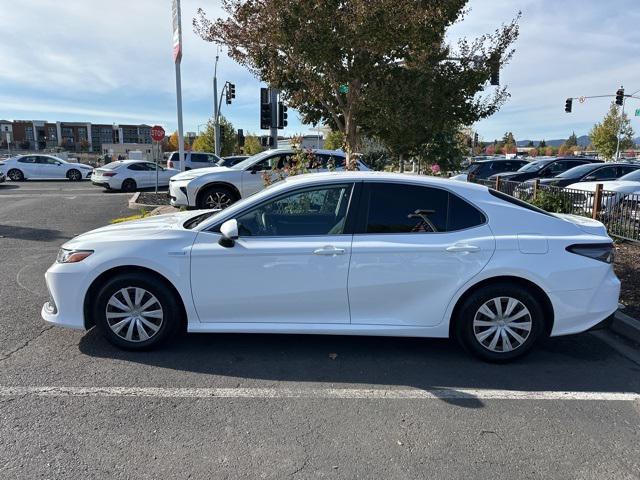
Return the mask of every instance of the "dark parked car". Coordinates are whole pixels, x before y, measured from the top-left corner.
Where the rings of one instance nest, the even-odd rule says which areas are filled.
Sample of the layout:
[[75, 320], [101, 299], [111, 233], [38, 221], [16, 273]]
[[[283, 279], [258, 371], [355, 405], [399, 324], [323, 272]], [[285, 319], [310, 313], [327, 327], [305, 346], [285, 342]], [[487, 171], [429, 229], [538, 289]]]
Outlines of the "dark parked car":
[[522, 167], [516, 171], [500, 173], [491, 176], [489, 179], [494, 181], [498, 176], [502, 180], [519, 182], [523, 182], [531, 179], [540, 178], [551, 178], [577, 166], [594, 163], [603, 163], [603, 161], [589, 158], [575, 157], [561, 157], [557, 158], [550, 158], [533, 161]]
[[493, 175], [503, 172], [508, 172], [516, 170], [528, 164], [527, 160], [517, 159], [507, 159], [502, 158], [498, 159], [492, 159], [473, 162], [469, 167], [467, 173], [467, 180], [470, 181], [486, 179]]
[[244, 160], [248, 158], [249, 158], [249, 156], [243, 155], [238, 155], [236, 156], [231, 156], [223, 157], [221, 160], [217, 162], [216, 166], [220, 166], [231, 167]]
[[571, 184], [580, 182], [599, 181], [616, 180], [627, 174], [640, 169], [640, 164], [620, 163], [591, 163], [577, 166], [570, 169], [554, 177], [540, 179], [540, 184], [558, 187], [565, 187]]

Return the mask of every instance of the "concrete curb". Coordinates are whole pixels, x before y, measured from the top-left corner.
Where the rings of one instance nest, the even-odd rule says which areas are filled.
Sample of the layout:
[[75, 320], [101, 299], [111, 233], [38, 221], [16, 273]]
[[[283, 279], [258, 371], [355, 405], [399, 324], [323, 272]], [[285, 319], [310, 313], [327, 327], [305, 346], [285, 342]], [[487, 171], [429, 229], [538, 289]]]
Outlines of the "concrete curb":
[[128, 209], [138, 210], [143, 208], [150, 209], [157, 209], [163, 207], [169, 207], [170, 205], [149, 204], [139, 203], [138, 202], [139, 197], [142, 192], [137, 192], [131, 196], [128, 202]]
[[614, 320], [610, 327], [611, 330], [619, 335], [624, 337], [636, 343], [640, 344], [640, 321], [637, 320], [619, 311], [615, 312]]

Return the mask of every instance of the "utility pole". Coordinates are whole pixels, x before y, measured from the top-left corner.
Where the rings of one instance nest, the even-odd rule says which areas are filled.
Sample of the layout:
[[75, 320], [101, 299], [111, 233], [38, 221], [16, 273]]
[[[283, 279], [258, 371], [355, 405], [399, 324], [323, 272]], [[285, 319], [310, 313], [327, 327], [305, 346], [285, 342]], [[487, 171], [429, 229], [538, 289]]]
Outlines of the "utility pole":
[[215, 154], [219, 156], [221, 151], [220, 140], [220, 129], [219, 112], [217, 82], [217, 67], [219, 59], [219, 49], [216, 53], [213, 82], [213, 91], [214, 113], [214, 132]]
[[624, 95], [624, 87], [621, 86], [618, 92], [622, 92], [622, 108], [618, 127], [617, 138], [617, 142], [615, 158], [616, 161], [619, 161], [620, 151], [620, 139], [623, 122], [624, 121], [626, 97]]
[[271, 110], [271, 124], [270, 126], [271, 148], [274, 149], [278, 147], [278, 130], [277, 126], [278, 114], [278, 98], [279, 92], [275, 87], [270, 87], [269, 90]]

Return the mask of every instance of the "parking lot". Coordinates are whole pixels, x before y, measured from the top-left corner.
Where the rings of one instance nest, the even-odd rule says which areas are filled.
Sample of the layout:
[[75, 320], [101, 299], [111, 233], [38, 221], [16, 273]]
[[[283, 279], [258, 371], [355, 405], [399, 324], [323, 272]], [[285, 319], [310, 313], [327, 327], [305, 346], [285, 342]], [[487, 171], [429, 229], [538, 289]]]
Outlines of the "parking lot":
[[549, 340], [522, 360], [508, 365], [481, 364], [450, 341], [390, 338], [264, 335], [185, 335], [163, 349], [142, 354], [115, 349], [94, 332], [78, 332], [48, 327], [40, 320], [40, 307], [48, 299], [43, 276], [61, 244], [78, 234], [132, 213], [127, 207], [128, 194], [106, 193], [88, 183], [42, 182], [0, 184], [0, 292], [0, 478], [493, 478], [637, 478], [640, 471], [640, 355], [622, 340], [605, 331]]

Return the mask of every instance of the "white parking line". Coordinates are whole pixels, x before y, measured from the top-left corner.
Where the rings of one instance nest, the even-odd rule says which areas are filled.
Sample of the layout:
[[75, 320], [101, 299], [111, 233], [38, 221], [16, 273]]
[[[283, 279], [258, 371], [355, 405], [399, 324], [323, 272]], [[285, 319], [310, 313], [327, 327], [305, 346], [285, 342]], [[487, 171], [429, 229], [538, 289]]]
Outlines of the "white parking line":
[[562, 400], [585, 401], [640, 401], [640, 393], [626, 392], [539, 391], [521, 391], [509, 390], [437, 388], [424, 390], [412, 389], [316, 388], [167, 388], [159, 387], [89, 387], [67, 386], [0, 386], [0, 397], [28, 396], [47, 397], [139, 397], [211, 399], [215, 398], [282, 399], [421, 399], [425, 400], [442, 399], [519, 400]]

